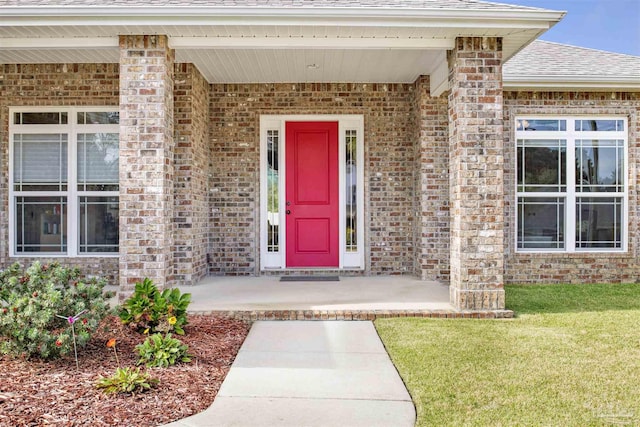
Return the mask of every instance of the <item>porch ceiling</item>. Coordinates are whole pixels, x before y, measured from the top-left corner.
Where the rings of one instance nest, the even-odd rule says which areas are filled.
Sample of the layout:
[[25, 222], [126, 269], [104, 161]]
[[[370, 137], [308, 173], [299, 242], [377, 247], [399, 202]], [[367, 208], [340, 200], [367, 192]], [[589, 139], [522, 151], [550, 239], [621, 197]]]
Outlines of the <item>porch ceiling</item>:
[[411, 83], [420, 75], [432, 75], [432, 89], [441, 92], [446, 89], [446, 51], [453, 48], [457, 36], [502, 36], [505, 60], [560, 20], [564, 13], [538, 9], [511, 11], [457, 11], [411, 10], [401, 13], [389, 10], [375, 11], [334, 10], [312, 13], [307, 10], [293, 15], [290, 9], [280, 11], [268, 9], [234, 12], [229, 7], [222, 12], [214, 10], [191, 11], [187, 14], [159, 8], [151, 12], [102, 8], [98, 11], [77, 10], [47, 13], [39, 8], [0, 8], [0, 14], [7, 13], [0, 23], [0, 63], [117, 63], [119, 59], [118, 34], [167, 34], [176, 53], [176, 62], [194, 63], [210, 83], [337, 82], [384, 82]]

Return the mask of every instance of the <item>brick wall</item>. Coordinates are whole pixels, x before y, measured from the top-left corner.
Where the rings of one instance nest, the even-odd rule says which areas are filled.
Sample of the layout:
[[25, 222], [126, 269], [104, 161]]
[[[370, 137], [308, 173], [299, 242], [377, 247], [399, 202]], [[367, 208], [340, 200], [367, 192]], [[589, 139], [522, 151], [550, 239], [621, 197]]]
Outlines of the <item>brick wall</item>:
[[210, 272], [214, 274], [257, 274], [259, 270], [259, 223], [258, 218], [259, 196], [259, 115], [264, 114], [363, 114], [365, 122], [365, 216], [368, 247], [366, 270], [372, 274], [413, 274], [415, 270], [413, 245], [414, 213], [414, 146], [415, 124], [413, 107], [414, 101], [414, 85], [410, 84], [249, 84], [211, 85], [211, 121], [210, 134], [212, 151], [211, 166], [211, 205], [213, 212], [210, 230], [212, 262]]
[[[640, 181], [640, 93], [594, 92], [522, 92], [505, 92], [504, 97], [505, 110], [504, 130], [505, 184], [505, 220], [507, 233], [505, 233], [505, 283], [595, 283], [637, 282], [640, 278], [640, 222], [638, 182]], [[606, 254], [587, 253], [557, 254], [547, 254], [515, 253], [516, 211], [515, 181], [516, 163], [515, 157], [514, 124], [515, 116], [529, 114], [570, 115], [622, 115], [629, 118], [629, 153], [627, 178], [629, 201], [629, 251], [623, 254], [610, 253]]]
[[450, 239], [449, 224], [449, 152], [448, 129], [448, 102], [446, 96], [435, 98], [430, 97], [430, 86], [428, 76], [417, 79], [415, 94], [416, 141], [414, 166], [416, 195], [415, 216], [416, 227], [414, 232], [415, 244], [415, 274], [424, 280], [440, 280], [448, 283], [449, 277]]
[[[0, 265], [5, 266], [16, 261], [27, 264], [34, 260], [29, 258], [9, 258], [8, 236], [9, 230], [8, 195], [9, 111], [9, 107], [34, 106], [116, 106], [119, 102], [118, 64], [0, 64], [0, 231]], [[81, 258], [58, 258], [57, 260], [66, 265], [78, 266], [87, 274], [101, 275], [108, 278], [112, 284], [118, 283], [118, 258], [105, 258], [83, 257]]]
[[174, 246], [172, 250], [174, 258], [174, 271], [176, 284], [194, 284], [207, 273], [206, 255], [208, 248], [209, 215], [208, 178], [210, 151], [208, 132], [209, 85], [196, 67], [191, 64], [176, 64], [175, 69], [174, 105], [176, 147], [175, 151], [174, 218]]

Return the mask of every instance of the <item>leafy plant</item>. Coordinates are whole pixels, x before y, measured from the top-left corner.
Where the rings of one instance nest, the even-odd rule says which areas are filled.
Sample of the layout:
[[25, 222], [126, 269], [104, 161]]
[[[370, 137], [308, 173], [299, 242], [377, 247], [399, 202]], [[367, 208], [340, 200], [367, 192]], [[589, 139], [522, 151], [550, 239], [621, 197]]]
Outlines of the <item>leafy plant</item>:
[[137, 364], [144, 364], [148, 367], [167, 367], [178, 362], [189, 362], [191, 361], [187, 345], [182, 343], [179, 339], [173, 338], [169, 332], [164, 338], [161, 334], [157, 333], [148, 337], [143, 343], [136, 346], [140, 358]]
[[150, 389], [159, 383], [159, 380], [151, 377], [148, 373], [140, 370], [140, 368], [117, 368], [115, 374], [110, 377], [100, 377], [96, 384], [96, 388], [103, 389], [105, 393], [121, 393], [132, 394], [138, 392], [138, 391], [143, 392]]
[[123, 303], [119, 316], [123, 324], [127, 324], [140, 333], [147, 332], [151, 333], [160, 332], [174, 332], [180, 335], [184, 334], [183, 326], [187, 324], [187, 308], [191, 300], [191, 294], [187, 293], [182, 294], [177, 288], [160, 291], [150, 279], [146, 278], [141, 282], [136, 283], [134, 294]]
[[73, 351], [74, 341], [81, 347], [89, 341], [92, 333], [97, 327], [108, 311], [107, 294], [102, 292], [107, 281], [98, 278], [82, 279], [80, 269], [63, 267], [57, 263], [45, 264], [35, 262], [25, 270], [17, 263], [0, 272], [0, 352], [6, 354], [55, 358]]

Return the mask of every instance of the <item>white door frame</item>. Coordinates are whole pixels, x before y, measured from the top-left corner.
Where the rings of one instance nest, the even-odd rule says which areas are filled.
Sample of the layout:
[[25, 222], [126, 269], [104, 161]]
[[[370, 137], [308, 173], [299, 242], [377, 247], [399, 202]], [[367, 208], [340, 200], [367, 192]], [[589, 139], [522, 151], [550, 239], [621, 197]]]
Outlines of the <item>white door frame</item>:
[[[360, 115], [261, 115], [260, 120], [260, 259], [261, 270], [286, 269], [286, 234], [285, 207], [286, 163], [286, 123], [307, 121], [314, 122], [338, 122], [339, 166], [339, 269], [364, 269], [365, 240], [364, 233], [364, 117]], [[279, 195], [278, 206], [278, 251], [269, 252], [267, 247], [268, 239], [267, 185], [268, 180], [267, 145], [269, 131], [277, 132], [279, 145], [278, 152], [278, 191]], [[346, 131], [355, 131], [357, 144], [356, 149], [356, 171], [357, 187], [356, 198], [357, 206], [356, 210], [357, 224], [356, 230], [357, 240], [357, 250], [347, 251], [346, 242]]]

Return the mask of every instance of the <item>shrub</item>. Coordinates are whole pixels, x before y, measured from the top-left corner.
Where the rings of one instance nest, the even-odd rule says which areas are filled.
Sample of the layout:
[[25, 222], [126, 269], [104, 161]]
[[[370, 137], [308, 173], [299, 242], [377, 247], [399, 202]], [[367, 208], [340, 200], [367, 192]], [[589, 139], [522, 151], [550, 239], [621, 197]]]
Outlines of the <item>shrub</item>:
[[143, 343], [136, 346], [140, 358], [137, 364], [144, 364], [148, 367], [167, 367], [178, 362], [189, 362], [191, 361], [187, 345], [182, 343], [179, 339], [172, 338], [170, 333], [163, 337], [162, 334], [157, 333], [148, 337]]
[[183, 294], [177, 289], [167, 289], [161, 292], [150, 279], [146, 278], [141, 282], [136, 283], [134, 294], [123, 303], [119, 316], [123, 324], [127, 324], [140, 333], [174, 332], [180, 335], [184, 334], [183, 326], [187, 324], [187, 308], [191, 299], [191, 294], [187, 293]]
[[73, 350], [72, 332], [70, 324], [74, 320], [76, 341], [79, 346], [84, 346], [89, 340], [92, 334], [108, 311], [107, 296], [102, 292], [107, 281], [97, 278], [81, 279], [80, 269], [63, 267], [57, 263], [45, 264], [35, 262], [25, 270], [17, 263], [0, 272], [0, 352], [7, 354], [42, 357], [51, 359], [64, 355]]
[[115, 374], [110, 377], [100, 377], [96, 384], [96, 388], [103, 389], [105, 393], [121, 393], [132, 394], [139, 391], [142, 392], [150, 389], [159, 383], [159, 380], [151, 377], [148, 373], [141, 371], [140, 368], [117, 368]]

